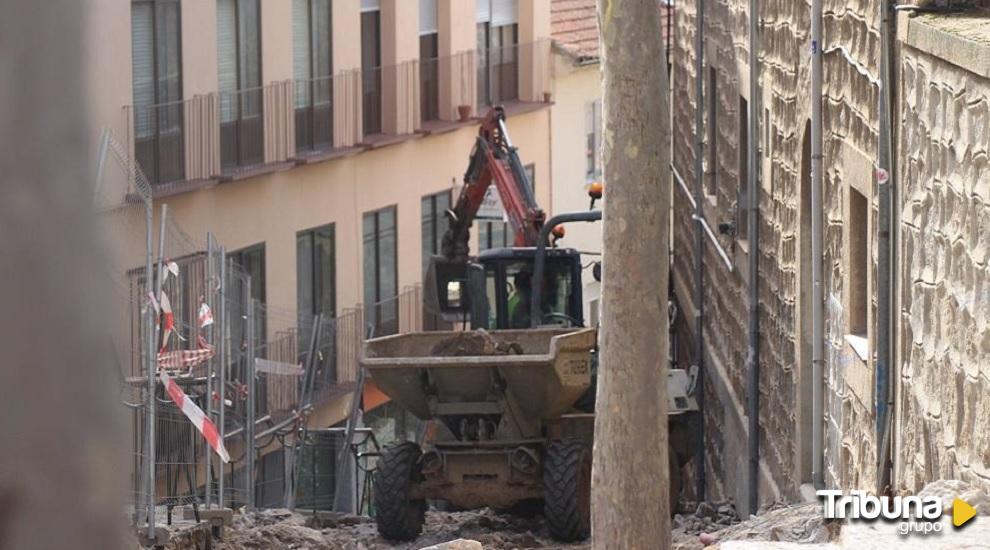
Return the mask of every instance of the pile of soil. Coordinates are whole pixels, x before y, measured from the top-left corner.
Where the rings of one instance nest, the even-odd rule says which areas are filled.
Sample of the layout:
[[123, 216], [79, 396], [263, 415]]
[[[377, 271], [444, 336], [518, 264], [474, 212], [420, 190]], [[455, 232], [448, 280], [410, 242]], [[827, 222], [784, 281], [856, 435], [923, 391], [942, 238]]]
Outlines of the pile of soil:
[[372, 518], [342, 514], [319, 518], [304, 512], [292, 512], [283, 509], [261, 511], [236, 517], [234, 524], [225, 529], [225, 539], [212, 547], [221, 550], [275, 548], [344, 550], [413, 550], [459, 539], [478, 540], [484, 549], [503, 550], [522, 548], [573, 550], [588, 550], [589, 544], [563, 545], [552, 540], [542, 518], [523, 518], [497, 513], [489, 509], [460, 512], [427, 512], [423, 532], [414, 542], [394, 543], [380, 537]]
[[475, 331], [459, 333], [439, 342], [432, 348], [430, 354], [434, 356], [445, 356], [450, 357], [473, 356], [514, 355], [519, 355], [523, 353], [522, 347], [516, 342], [497, 341], [491, 334], [481, 328]]

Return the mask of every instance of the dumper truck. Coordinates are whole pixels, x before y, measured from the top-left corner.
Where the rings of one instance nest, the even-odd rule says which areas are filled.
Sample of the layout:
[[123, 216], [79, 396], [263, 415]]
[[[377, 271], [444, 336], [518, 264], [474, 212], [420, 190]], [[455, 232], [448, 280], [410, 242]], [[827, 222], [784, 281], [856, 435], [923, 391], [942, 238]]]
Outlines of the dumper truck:
[[[564, 233], [561, 223], [592, 222], [601, 219], [594, 202], [601, 197], [601, 186], [592, 186], [590, 211], [558, 215], [548, 221], [536, 204], [526, 173], [508, 136], [503, 109], [495, 107], [483, 121], [458, 200], [447, 214], [449, 223], [439, 255], [432, 259], [425, 280], [427, 307], [440, 313], [445, 322], [472, 330], [434, 330], [366, 340], [361, 363], [379, 388], [404, 410], [436, 427], [424, 442], [403, 441], [387, 446], [379, 457], [373, 480], [373, 500], [378, 531], [388, 540], [412, 540], [421, 533], [428, 501], [444, 501], [456, 509], [490, 508], [512, 512], [542, 511], [552, 536], [563, 543], [585, 539], [590, 533], [590, 499], [597, 341], [597, 327], [586, 328], [583, 316], [581, 253], [556, 245]], [[673, 511], [679, 494], [681, 466], [691, 457], [699, 429], [693, 380], [686, 370], [671, 368], [668, 375], [670, 497]], [[475, 257], [468, 255], [468, 232], [488, 187], [494, 183], [516, 236], [513, 247], [485, 251]]]

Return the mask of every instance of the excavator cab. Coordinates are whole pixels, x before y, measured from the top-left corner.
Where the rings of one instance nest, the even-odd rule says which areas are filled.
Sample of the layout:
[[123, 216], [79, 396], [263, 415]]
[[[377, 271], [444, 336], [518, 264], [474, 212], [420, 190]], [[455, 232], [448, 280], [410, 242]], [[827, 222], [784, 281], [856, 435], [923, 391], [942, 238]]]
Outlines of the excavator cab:
[[[427, 274], [428, 286], [436, 292], [436, 299], [432, 300], [444, 321], [468, 323], [474, 329], [523, 329], [533, 326], [584, 327], [581, 274], [582, 270], [580, 252], [569, 248], [544, 249], [545, 263], [544, 273], [540, 281], [533, 280], [535, 255], [539, 252], [536, 247], [511, 247], [486, 250], [468, 262], [445, 261], [442, 257], [435, 257]], [[542, 316], [534, 325], [531, 316], [533, 290], [539, 290]]]
[[[484, 267], [485, 283], [483, 297], [487, 312], [481, 327], [474, 328], [499, 329], [522, 329], [537, 326], [584, 327], [582, 294], [580, 253], [573, 249], [547, 249], [544, 273], [540, 281], [534, 280], [534, 257], [538, 250], [534, 247], [492, 249], [481, 253], [477, 261]], [[532, 323], [531, 314], [531, 297], [537, 294], [541, 296], [541, 318]], [[542, 292], [533, 293], [538, 284]]]

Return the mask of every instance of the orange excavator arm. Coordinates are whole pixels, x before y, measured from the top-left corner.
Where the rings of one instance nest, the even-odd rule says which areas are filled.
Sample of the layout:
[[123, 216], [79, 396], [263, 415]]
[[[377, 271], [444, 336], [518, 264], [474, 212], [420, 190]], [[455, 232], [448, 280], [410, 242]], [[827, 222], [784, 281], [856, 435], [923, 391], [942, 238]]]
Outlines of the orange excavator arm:
[[531, 183], [506, 130], [504, 110], [500, 105], [491, 109], [483, 121], [464, 177], [464, 185], [456, 202], [448, 212], [449, 225], [442, 242], [441, 255], [449, 260], [460, 261], [467, 258], [469, 250], [469, 231], [490, 185], [494, 184], [515, 235], [514, 246], [536, 246], [546, 216], [536, 203]]

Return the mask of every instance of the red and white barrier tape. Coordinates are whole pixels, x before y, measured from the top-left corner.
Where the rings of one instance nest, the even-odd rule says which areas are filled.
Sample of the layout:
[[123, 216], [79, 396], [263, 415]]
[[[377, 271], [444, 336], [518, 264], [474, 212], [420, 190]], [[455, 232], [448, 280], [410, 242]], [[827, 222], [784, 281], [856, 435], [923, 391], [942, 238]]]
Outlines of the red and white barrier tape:
[[230, 457], [219, 436], [216, 426], [205, 414], [179, 387], [165, 372], [159, 374], [160, 379], [170, 397], [185, 415], [201, 433], [208, 443], [225, 463], [229, 463]]

